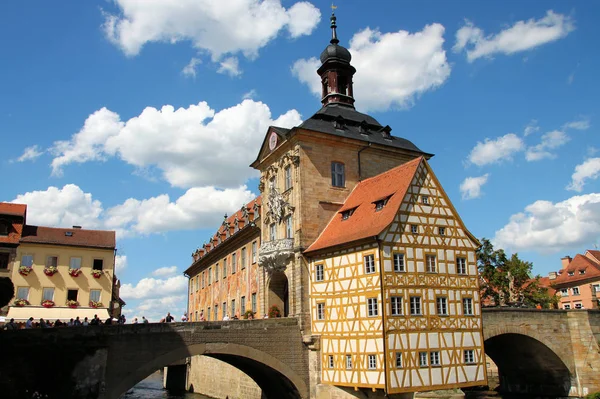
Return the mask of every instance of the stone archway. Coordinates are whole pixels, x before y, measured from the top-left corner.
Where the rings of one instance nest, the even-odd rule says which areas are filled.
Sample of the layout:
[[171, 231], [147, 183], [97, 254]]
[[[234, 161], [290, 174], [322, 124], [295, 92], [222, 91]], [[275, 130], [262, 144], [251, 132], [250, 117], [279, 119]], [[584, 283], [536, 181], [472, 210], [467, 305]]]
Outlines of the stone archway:
[[274, 271], [269, 278], [267, 312], [271, 306], [276, 305], [282, 313], [283, 318], [289, 316], [289, 287], [287, 275], [282, 271]]
[[554, 350], [544, 343], [537, 339], [525, 334], [508, 332], [486, 338], [484, 342], [485, 352], [494, 362], [498, 368], [499, 384], [499, 391], [514, 394], [525, 394], [533, 396], [568, 397], [572, 384], [572, 374], [565, 363]]

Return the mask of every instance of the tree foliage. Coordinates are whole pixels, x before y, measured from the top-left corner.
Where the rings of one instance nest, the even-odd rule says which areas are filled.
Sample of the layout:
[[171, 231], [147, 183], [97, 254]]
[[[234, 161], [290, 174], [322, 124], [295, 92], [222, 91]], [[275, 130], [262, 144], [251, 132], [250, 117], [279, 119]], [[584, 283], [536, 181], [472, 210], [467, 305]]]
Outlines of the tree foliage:
[[0, 308], [6, 306], [14, 296], [14, 286], [10, 278], [6, 277], [2, 277], [0, 280]]
[[520, 259], [516, 253], [509, 257], [502, 249], [495, 250], [489, 239], [483, 238], [477, 251], [479, 274], [480, 272], [482, 297], [487, 299], [496, 306], [518, 306], [535, 307], [539, 305], [544, 308], [550, 308], [557, 302], [557, 298], [550, 295], [546, 287], [541, 287], [539, 283], [540, 275], [532, 277], [533, 263]]

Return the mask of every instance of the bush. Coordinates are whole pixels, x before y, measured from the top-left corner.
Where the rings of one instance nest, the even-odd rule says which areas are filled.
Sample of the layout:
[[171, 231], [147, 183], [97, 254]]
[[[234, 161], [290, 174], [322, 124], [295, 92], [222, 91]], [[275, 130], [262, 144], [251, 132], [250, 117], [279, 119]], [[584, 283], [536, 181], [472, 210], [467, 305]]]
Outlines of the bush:
[[14, 290], [14, 286], [10, 278], [6, 277], [2, 277], [0, 280], [0, 308], [6, 306], [14, 296], [15, 291]]
[[245, 319], [249, 319], [251, 315], [253, 319], [254, 317], [254, 312], [253, 314], [252, 310], [247, 310], [247, 311], [243, 313], [242, 318]]
[[585, 399], [600, 399], [600, 392], [594, 392], [596, 393], [587, 394], [589, 395], [585, 396]]
[[281, 317], [281, 313], [279, 309], [276, 305], [272, 305], [269, 309], [269, 313], [268, 314], [269, 318], [272, 318]]

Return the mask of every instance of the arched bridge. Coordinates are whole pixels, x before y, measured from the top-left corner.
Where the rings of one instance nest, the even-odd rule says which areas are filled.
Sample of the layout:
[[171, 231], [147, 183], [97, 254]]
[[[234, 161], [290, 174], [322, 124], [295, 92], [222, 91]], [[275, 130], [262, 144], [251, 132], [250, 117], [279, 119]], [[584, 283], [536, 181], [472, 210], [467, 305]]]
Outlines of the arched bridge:
[[0, 332], [0, 346], [3, 355], [0, 364], [0, 391], [5, 399], [31, 397], [31, 392], [37, 391], [51, 398], [65, 398], [116, 399], [137, 383], [158, 369], [194, 355], [204, 355], [213, 357], [228, 363], [244, 372], [260, 386], [266, 398], [296, 399], [309, 398], [308, 351], [303, 342], [297, 320], [293, 318], [244, 321], [146, 324], [22, 330]]
[[483, 323], [485, 352], [497, 365], [500, 378], [500, 390], [505, 392], [554, 397], [581, 396], [600, 390], [600, 358], [598, 341], [600, 337], [600, 310], [547, 310], [504, 308], [494, 308], [483, 310]]

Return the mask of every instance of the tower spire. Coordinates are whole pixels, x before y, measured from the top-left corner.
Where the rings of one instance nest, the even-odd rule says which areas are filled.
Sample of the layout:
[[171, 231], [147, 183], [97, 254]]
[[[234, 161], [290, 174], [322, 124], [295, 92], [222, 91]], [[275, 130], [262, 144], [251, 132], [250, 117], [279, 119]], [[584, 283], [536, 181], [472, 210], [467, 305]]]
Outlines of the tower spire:
[[331, 24], [332, 34], [332, 38], [330, 42], [332, 44], [338, 44], [339, 42], [338, 38], [337, 37], [337, 33], [336, 28], [337, 30], [336, 19], [336, 15], [335, 17], [334, 10], [338, 7], [332, 4], [331, 9], [332, 7], [332, 14], [330, 18]]

